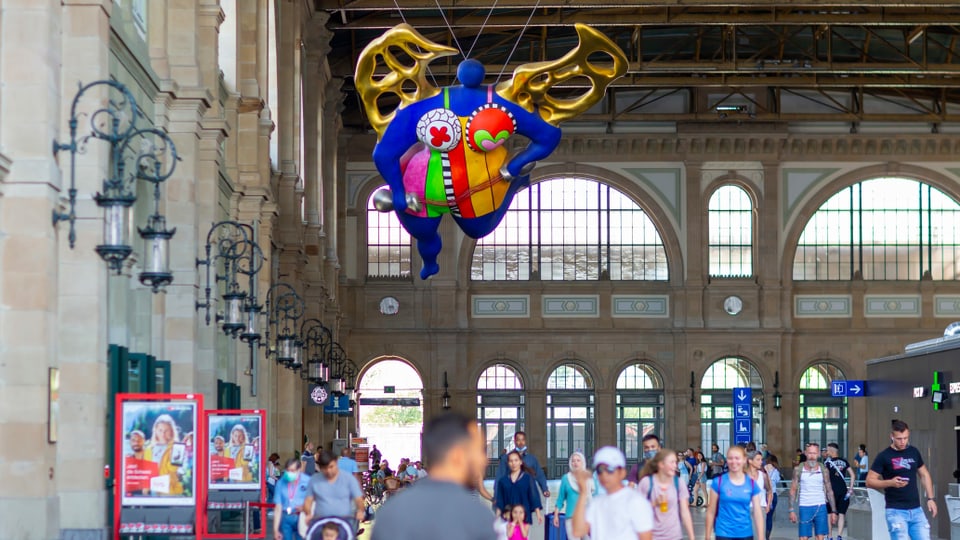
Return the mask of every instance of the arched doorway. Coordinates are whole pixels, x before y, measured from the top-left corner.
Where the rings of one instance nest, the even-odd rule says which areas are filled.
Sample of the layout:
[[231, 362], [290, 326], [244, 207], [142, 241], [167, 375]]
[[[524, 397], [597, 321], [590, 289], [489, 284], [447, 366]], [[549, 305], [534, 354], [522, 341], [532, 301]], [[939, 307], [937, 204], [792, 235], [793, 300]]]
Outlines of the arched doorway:
[[556, 368], [548, 379], [546, 399], [547, 409], [547, 454], [546, 473], [548, 478], [558, 478], [569, 469], [569, 456], [573, 451], [578, 450], [589, 456], [593, 455], [595, 406], [594, 383], [588, 371], [582, 366], [572, 363], [566, 363]]
[[421, 435], [423, 427], [423, 409], [422, 402], [423, 382], [417, 371], [408, 362], [396, 357], [385, 357], [377, 360], [364, 371], [359, 382], [358, 406], [359, 410], [358, 427], [361, 436], [366, 437], [370, 445], [375, 444], [393, 469], [399, 462], [400, 458], [406, 457], [415, 461], [421, 458]]
[[747, 360], [737, 357], [726, 357], [718, 360], [709, 366], [704, 374], [701, 383], [701, 419], [702, 447], [706, 454], [715, 442], [723, 453], [733, 442], [733, 421], [734, 417], [732, 389], [750, 387], [752, 391], [753, 441], [759, 444], [765, 441], [763, 399], [763, 384], [758, 370]]
[[629, 465], [637, 463], [641, 453], [641, 442], [644, 436], [652, 433], [662, 437], [664, 433], [664, 396], [662, 379], [657, 371], [650, 365], [643, 363], [636, 363], [623, 368], [617, 380], [616, 407], [617, 439], [618, 447], [624, 451]]
[[512, 440], [515, 433], [524, 430], [524, 396], [522, 377], [510, 366], [502, 363], [493, 365], [485, 369], [477, 380], [477, 419], [481, 432], [485, 435], [488, 461], [486, 477], [493, 478], [496, 474], [500, 455], [512, 447]]
[[831, 397], [831, 381], [847, 379], [842, 371], [833, 365], [823, 362], [818, 362], [807, 368], [801, 377], [799, 387], [799, 400], [800, 404], [799, 415], [801, 442], [806, 443], [811, 442], [819, 444], [824, 449], [829, 442], [838, 443], [841, 457], [851, 455], [847, 443], [848, 420], [847, 397]]

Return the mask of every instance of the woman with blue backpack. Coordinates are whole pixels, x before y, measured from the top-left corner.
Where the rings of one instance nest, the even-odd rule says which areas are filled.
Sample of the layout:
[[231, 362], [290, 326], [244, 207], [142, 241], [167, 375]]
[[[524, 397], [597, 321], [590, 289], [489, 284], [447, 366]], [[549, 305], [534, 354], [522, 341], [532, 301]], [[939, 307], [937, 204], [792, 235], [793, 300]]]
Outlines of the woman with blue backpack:
[[650, 503], [653, 509], [654, 521], [653, 540], [683, 540], [685, 531], [688, 540], [694, 540], [694, 530], [688, 502], [688, 492], [685, 483], [681, 482], [678, 473], [678, 457], [675, 451], [662, 448], [654, 457], [646, 461], [640, 475], [636, 488]]
[[710, 539], [715, 531], [717, 540], [765, 540], [765, 524], [761, 500], [761, 491], [756, 482], [745, 473], [746, 459], [746, 450], [739, 446], [732, 446], [727, 452], [727, 460], [728, 472], [712, 479], [709, 486], [710, 500], [706, 515], [705, 526], [705, 538]]

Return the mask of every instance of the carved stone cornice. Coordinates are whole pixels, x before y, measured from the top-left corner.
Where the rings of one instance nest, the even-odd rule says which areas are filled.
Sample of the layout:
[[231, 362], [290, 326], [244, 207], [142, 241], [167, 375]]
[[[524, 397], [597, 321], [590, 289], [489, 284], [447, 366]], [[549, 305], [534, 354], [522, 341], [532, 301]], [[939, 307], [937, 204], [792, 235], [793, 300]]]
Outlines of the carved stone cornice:
[[[909, 161], [953, 161], [960, 152], [960, 135], [944, 134], [853, 134], [849, 135], [785, 134], [673, 134], [669, 135], [621, 134], [565, 134], [549, 161], [684, 161], [730, 161], [734, 160], [775, 162], [794, 161], [872, 161], [898, 159]], [[376, 139], [374, 134], [353, 134], [349, 138], [346, 158], [352, 161], [369, 161]], [[523, 146], [527, 142], [513, 139], [511, 147]]]

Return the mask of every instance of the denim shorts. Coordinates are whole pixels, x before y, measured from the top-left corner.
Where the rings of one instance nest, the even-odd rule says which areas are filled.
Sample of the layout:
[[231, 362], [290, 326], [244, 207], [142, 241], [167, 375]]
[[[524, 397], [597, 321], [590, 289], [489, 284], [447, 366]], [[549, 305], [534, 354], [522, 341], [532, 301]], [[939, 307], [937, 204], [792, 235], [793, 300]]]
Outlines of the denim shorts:
[[828, 513], [827, 506], [825, 504], [816, 506], [800, 506], [798, 516], [800, 537], [811, 537], [815, 535], [826, 535], [828, 532]]

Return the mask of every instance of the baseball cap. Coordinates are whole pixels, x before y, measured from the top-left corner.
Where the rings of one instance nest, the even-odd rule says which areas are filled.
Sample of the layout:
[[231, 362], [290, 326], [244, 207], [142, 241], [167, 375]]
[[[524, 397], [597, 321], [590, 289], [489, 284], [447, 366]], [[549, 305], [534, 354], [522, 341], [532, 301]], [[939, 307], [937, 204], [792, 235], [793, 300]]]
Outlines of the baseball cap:
[[625, 468], [626, 464], [625, 457], [623, 453], [619, 448], [611, 446], [606, 446], [599, 449], [595, 454], [593, 460], [593, 464], [594, 468], [602, 464], [616, 468]]

